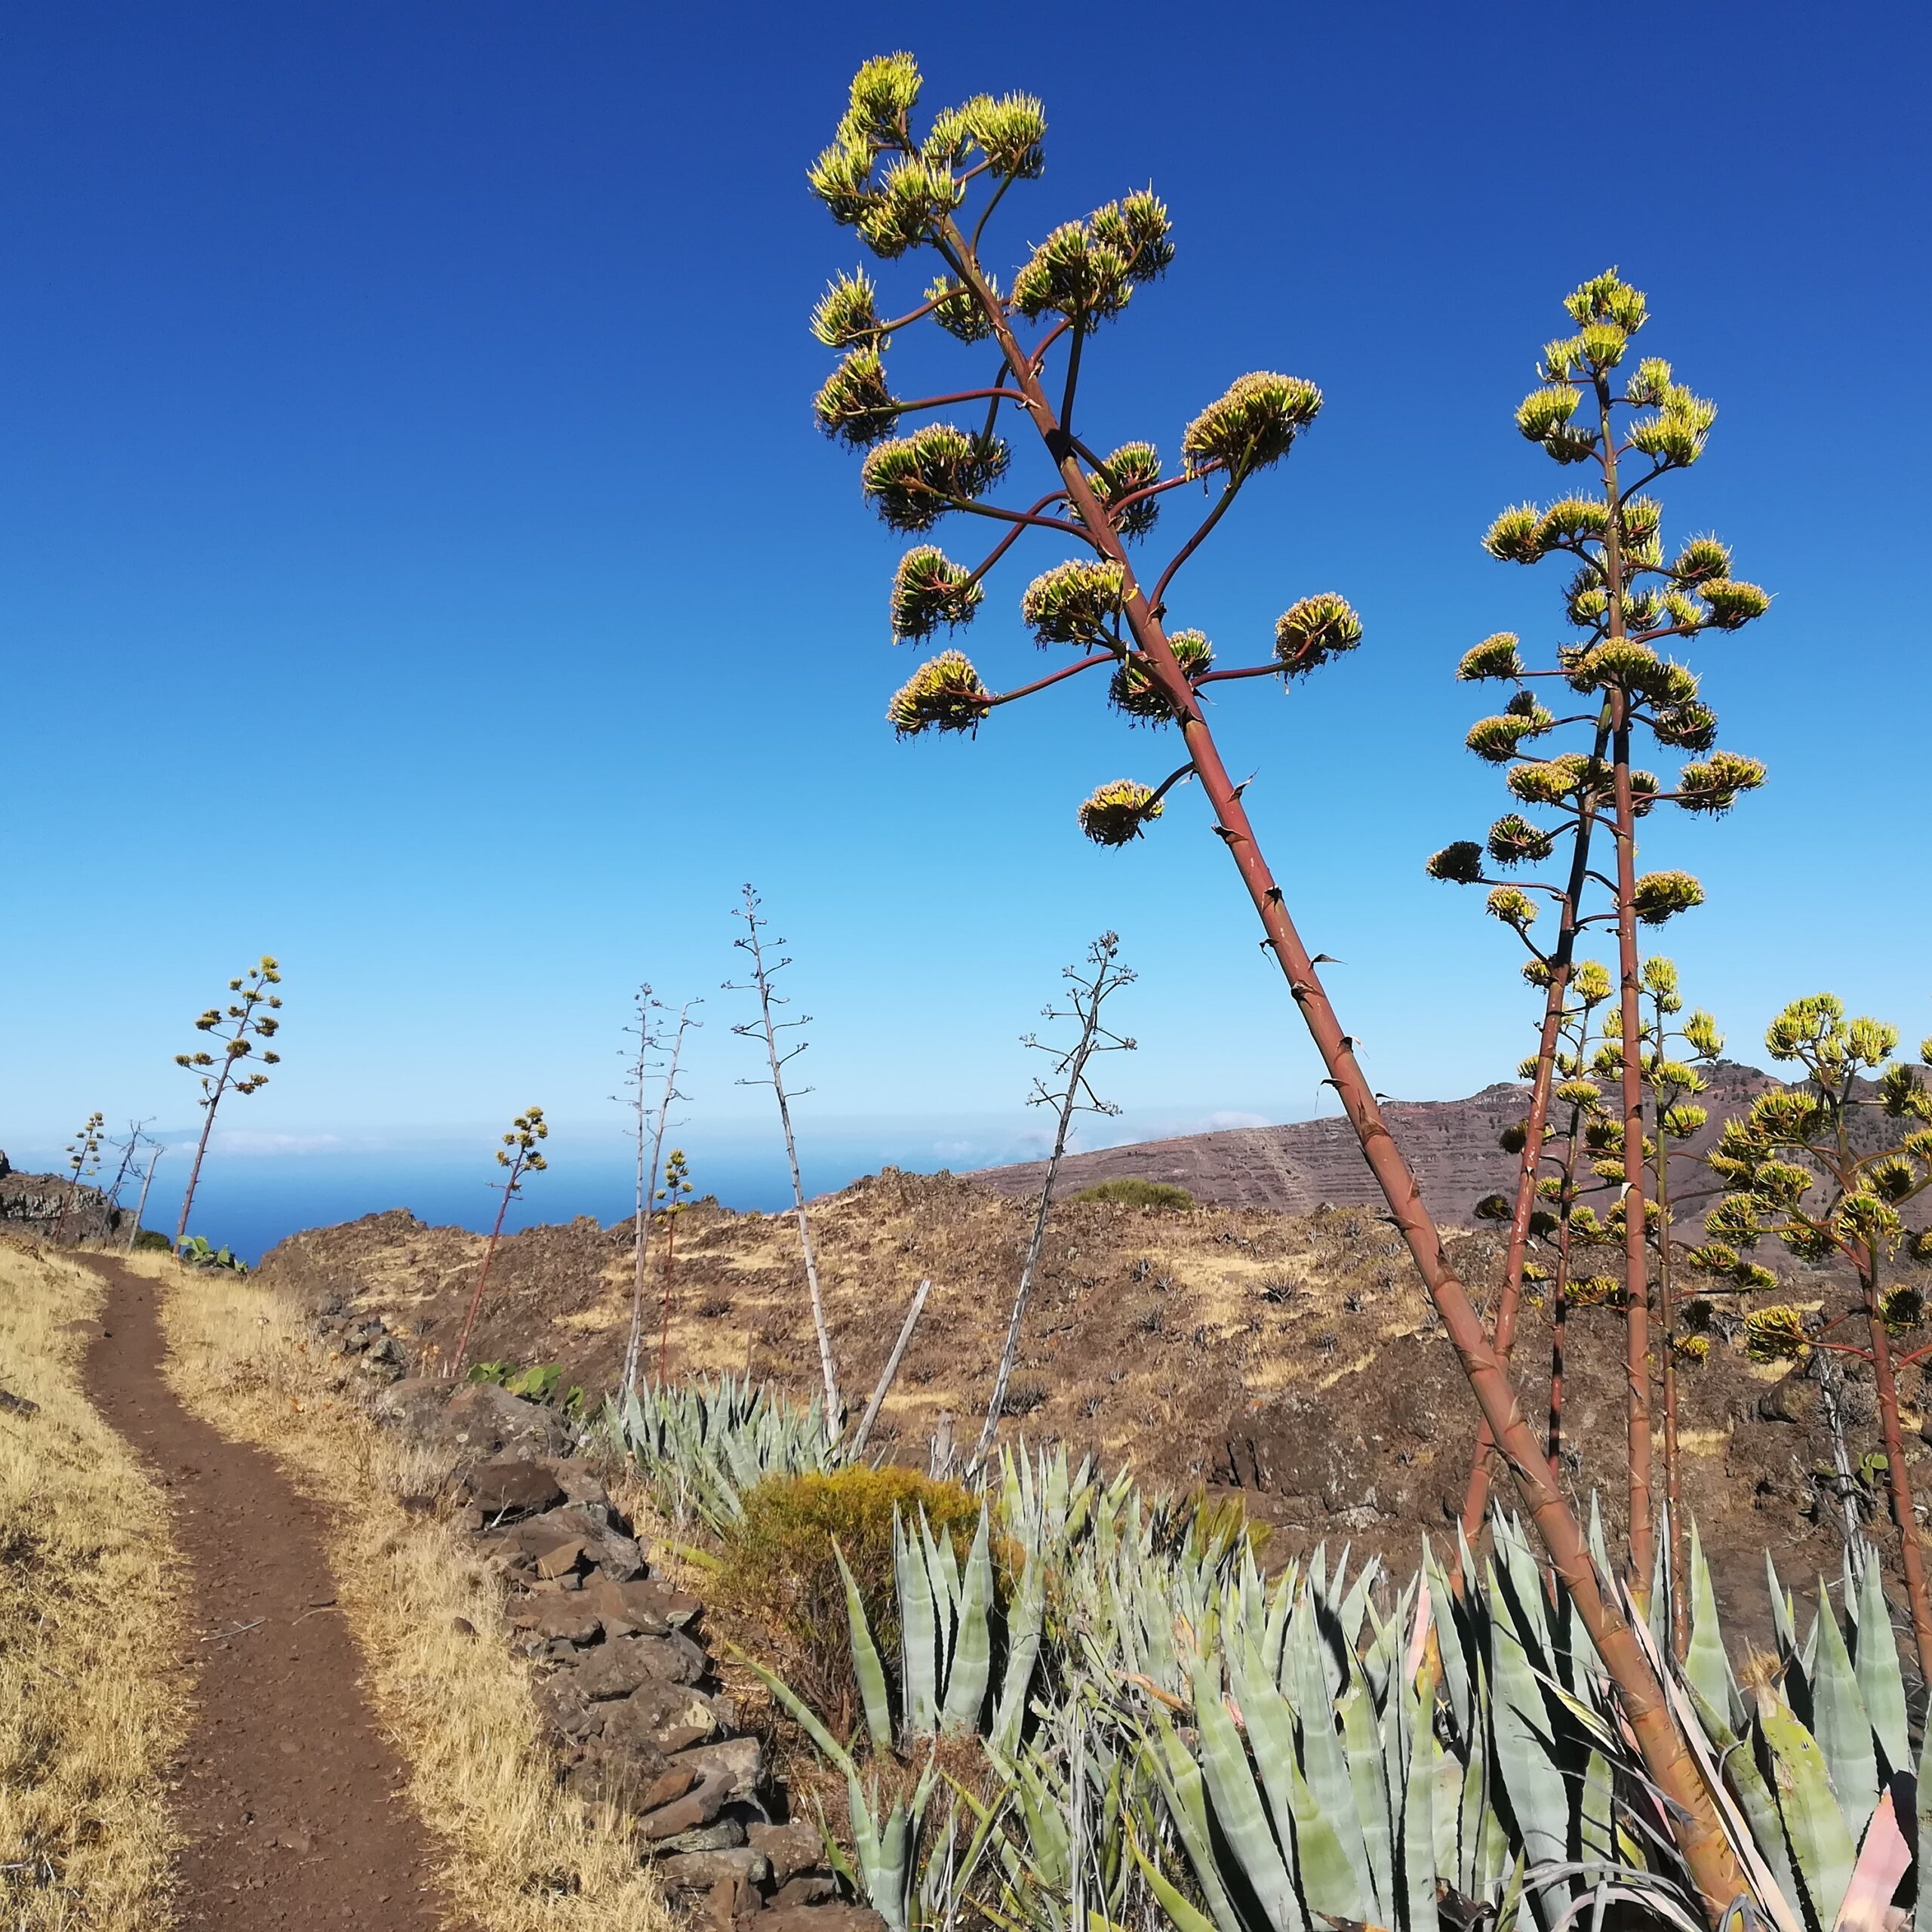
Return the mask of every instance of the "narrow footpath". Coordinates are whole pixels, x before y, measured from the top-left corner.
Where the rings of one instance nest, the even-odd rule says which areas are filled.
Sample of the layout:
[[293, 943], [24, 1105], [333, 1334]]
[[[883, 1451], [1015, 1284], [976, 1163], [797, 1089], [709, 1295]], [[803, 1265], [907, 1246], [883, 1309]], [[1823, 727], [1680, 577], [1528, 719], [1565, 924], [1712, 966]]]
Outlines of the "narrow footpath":
[[435, 1895], [421, 1827], [404, 1792], [405, 1770], [362, 1694], [360, 1656], [340, 1614], [321, 1539], [323, 1512], [297, 1494], [263, 1451], [226, 1441], [184, 1409], [163, 1378], [159, 1285], [104, 1258], [90, 1260], [109, 1283], [102, 1334], [88, 1350], [88, 1397], [149, 1466], [169, 1497], [175, 1538], [186, 1561], [189, 1665], [199, 1675], [192, 1728], [177, 1767], [174, 1813], [187, 1843], [180, 1863], [179, 1924], [218, 1932], [350, 1925], [372, 1932], [422, 1932], [448, 1925]]

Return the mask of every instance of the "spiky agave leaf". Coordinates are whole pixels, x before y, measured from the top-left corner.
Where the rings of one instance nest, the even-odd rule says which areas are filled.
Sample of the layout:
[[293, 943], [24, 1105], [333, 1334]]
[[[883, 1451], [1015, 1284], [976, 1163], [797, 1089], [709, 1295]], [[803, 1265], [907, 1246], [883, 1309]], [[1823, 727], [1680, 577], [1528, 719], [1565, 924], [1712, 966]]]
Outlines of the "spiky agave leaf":
[[1524, 669], [1519, 651], [1520, 639], [1515, 633], [1503, 632], [1493, 635], [1467, 651], [1458, 664], [1458, 680], [1469, 681], [1512, 679], [1521, 676]]
[[1276, 622], [1275, 653], [1287, 676], [1305, 675], [1334, 657], [1357, 648], [1363, 636], [1361, 622], [1346, 600], [1335, 592], [1317, 593], [1297, 601]]
[[1080, 806], [1078, 816], [1081, 831], [1094, 843], [1106, 847], [1121, 847], [1141, 835], [1144, 825], [1161, 815], [1164, 808], [1149, 786], [1122, 779], [1100, 786]]
[[835, 349], [859, 346], [878, 347], [881, 339], [875, 285], [860, 267], [848, 275], [841, 272], [833, 279], [812, 311], [809, 325], [813, 335], [821, 343]]
[[[1137, 722], [1161, 724], [1172, 721], [1175, 715], [1173, 707], [1148, 670], [1145, 659], [1137, 652], [1124, 660], [1110, 681], [1109, 700], [1114, 707]], [[1172, 633], [1167, 640], [1190, 684], [1212, 666], [1212, 647], [1204, 633], [1194, 629]]]
[[1156, 448], [1149, 442], [1138, 441], [1125, 443], [1110, 453], [1094, 471], [1091, 479], [1111, 517], [1114, 528], [1124, 539], [1136, 540], [1152, 530], [1161, 506], [1159, 497], [1147, 497], [1117, 511], [1115, 505], [1159, 481], [1162, 465]]
[[875, 348], [863, 347], [851, 350], [817, 393], [814, 403], [814, 416], [823, 433], [854, 448], [868, 447], [890, 435], [897, 424], [901, 406], [891, 394], [881, 357]]
[[1285, 457], [1299, 433], [1312, 421], [1322, 407], [1322, 392], [1313, 384], [1287, 375], [1263, 371], [1242, 375], [1218, 398], [1189, 423], [1183, 435], [1182, 450], [1189, 475], [1217, 462], [1225, 469], [1233, 485]]
[[955, 504], [948, 499], [974, 500], [998, 481], [1005, 471], [1010, 454], [1004, 439], [971, 435], [951, 424], [934, 423], [872, 448], [862, 472], [862, 488], [890, 528], [915, 533], [928, 529]]
[[1636, 880], [1633, 901], [1636, 916], [1641, 923], [1657, 925], [1703, 903], [1705, 896], [1700, 884], [1691, 875], [1679, 871], [1667, 871], [1646, 875]]
[[1716, 816], [1730, 810], [1742, 792], [1761, 786], [1766, 777], [1766, 768], [1761, 761], [1719, 751], [1705, 761], [1685, 765], [1679, 775], [1677, 801], [1684, 810]]
[[886, 714], [899, 737], [909, 737], [933, 728], [942, 732], [974, 731], [986, 711], [989, 694], [971, 662], [958, 651], [948, 651], [921, 666], [895, 694]]
[[952, 562], [936, 546], [920, 546], [906, 553], [895, 573], [891, 598], [891, 628], [895, 642], [917, 641], [934, 635], [941, 624], [955, 628], [971, 620], [983, 598], [983, 586], [964, 567]]
[[1481, 882], [1483, 874], [1483, 848], [1475, 841], [1457, 841], [1436, 852], [1426, 861], [1425, 869], [1428, 875], [1441, 881], [1466, 884]]
[[1123, 608], [1124, 573], [1120, 565], [1106, 560], [1071, 560], [1044, 572], [1029, 586], [1023, 597], [1022, 615], [1041, 647], [1052, 643], [1091, 644], [1103, 638]]

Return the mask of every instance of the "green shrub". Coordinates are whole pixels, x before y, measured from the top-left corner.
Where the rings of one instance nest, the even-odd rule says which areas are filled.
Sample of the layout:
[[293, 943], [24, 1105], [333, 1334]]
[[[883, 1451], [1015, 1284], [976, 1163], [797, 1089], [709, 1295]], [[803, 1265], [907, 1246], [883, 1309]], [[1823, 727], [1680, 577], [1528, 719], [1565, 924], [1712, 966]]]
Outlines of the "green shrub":
[[158, 1230], [143, 1229], [137, 1232], [134, 1238], [131, 1248], [136, 1252], [150, 1251], [171, 1252], [173, 1244], [167, 1235]]
[[1180, 1186], [1129, 1177], [1120, 1177], [1104, 1181], [1077, 1192], [1069, 1198], [1076, 1202], [1106, 1202], [1156, 1211], [1187, 1211], [1195, 1207], [1194, 1198], [1187, 1189]]
[[889, 1678], [897, 1675], [901, 1641], [893, 1566], [893, 1525], [895, 1510], [914, 1520], [921, 1506], [936, 1534], [949, 1533], [962, 1557], [977, 1526], [980, 1504], [964, 1487], [890, 1465], [772, 1478], [746, 1492], [743, 1517], [726, 1533], [710, 1601], [815, 1709], [827, 1715], [840, 1737], [849, 1736], [860, 1706], [850, 1646], [846, 1595], [833, 1545], [842, 1552], [854, 1577]]

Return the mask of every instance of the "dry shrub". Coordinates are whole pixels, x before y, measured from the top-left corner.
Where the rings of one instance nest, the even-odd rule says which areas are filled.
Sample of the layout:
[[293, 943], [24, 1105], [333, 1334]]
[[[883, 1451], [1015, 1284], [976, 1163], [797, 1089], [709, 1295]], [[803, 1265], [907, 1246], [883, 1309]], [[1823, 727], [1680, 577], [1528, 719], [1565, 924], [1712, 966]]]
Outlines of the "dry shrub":
[[978, 1525], [980, 1502], [960, 1484], [939, 1481], [911, 1469], [889, 1466], [768, 1479], [746, 1494], [743, 1518], [725, 1537], [709, 1599], [813, 1708], [827, 1716], [840, 1736], [849, 1735], [859, 1705], [850, 1649], [847, 1599], [834, 1543], [851, 1570], [888, 1676], [897, 1669], [900, 1638], [892, 1558], [894, 1512], [912, 1522], [921, 1506], [935, 1534], [949, 1534], [962, 1555]]
[[0, 1386], [39, 1405], [31, 1417], [0, 1411], [0, 1915], [10, 1932], [45, 1932], [84, 1926], [100, 1932], [153, 1932], [171, 1921], [166, 1903], [174, 1836], [166, 1813], [163, 1771], [186, 1731], [191, 1683], [167, 1661], [182, 1654], [181, 1608], [163, 1495], [82, 1394], [82, 1325], [97, 1315], [105, 1291], [100, 1278], [66, 1260], [0, 1244]]
[[1075, 1202], [1110, 1203], [1149, 1210], [1177, 1211], [1192, 1210], [1195, 1204], [1190, 1191], [1180, 1186], [1132, 1177], [1118, 1177], [1099, 1183], [1075, 1192], [1068, 1198]]
[[405, 1512], [398, 1498], [435, 1488], [443, 1472], [431, 1455], [383, 1430], [309, 1338], [293, 1304], [251, 1280], [187, 1273], [169, 1260], [146, 1268], [168, 1285], [162, 1314], [171, 1346], [169, 1379], [184, 1404], [225, 1435], [267, 1447], [298, 1489], [331, 1504], [328, 1551], [343, 1607], [365, 1661], [369, 1693], [409, 1764], [411, 1798], [436, 1840], [438, 1879], [453, 1911], [490, 1932], [654, 1932], [669, 1921], [617, 1815], [591, 1813], [561, 1791], [533, 1697], [530, 1668], [510, 1655], [500, 1598], [466, 1537], [446, 1520]]

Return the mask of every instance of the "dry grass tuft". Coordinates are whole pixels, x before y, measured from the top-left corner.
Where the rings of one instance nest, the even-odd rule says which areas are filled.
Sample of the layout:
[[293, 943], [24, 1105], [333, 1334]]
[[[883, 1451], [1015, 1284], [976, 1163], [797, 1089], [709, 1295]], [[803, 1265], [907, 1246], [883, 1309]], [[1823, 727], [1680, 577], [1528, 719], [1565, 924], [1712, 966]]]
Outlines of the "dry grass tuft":
[[432, 1488], [443, 1472], [378, 1428], [355, 1396], [331, 1383], [293, 1306], [249, 1280], [188, 1272], [158, 1257], [146, 1265], [168, 1287], [162, 1314], [171, 1346], [170, 1380], [186, 1404], [225, 1434], [266, 1447], [300, 1488], [332, 1506], [328, 1552], [343, 1607], [368, 1663], [369, 1693], [409, 1765], [414, 1807], [441, 1843], [438, 1875], [449, 1905], [491, 1932], [651, 1932], [669, 1923], [660, 1896], [613, 1815], [591, 1813], [558, 1789], [525, 1665], [511, 1656], [497, 1592], [463, 1534], [444, 1520], [404, 1511], [398, 1498]]
[[0, 1243], [0, 1386], [39, 1405], [31, 1417], [0, 1412], [0, 1914], [10, 1932], [155, 1932], [172, 1921], [167, 1903], [175, 1839], [166, 1810], [164, 1769], [185, 1732], [191, 1683], [157, 1661], [180, 1654], [180, 1607], [165, 1500], [118, 1437], [87, 1403], [80, 1387], [85, 1324], [97, 1315], [104, 1292], [100, 1278], [66, 1260]]

